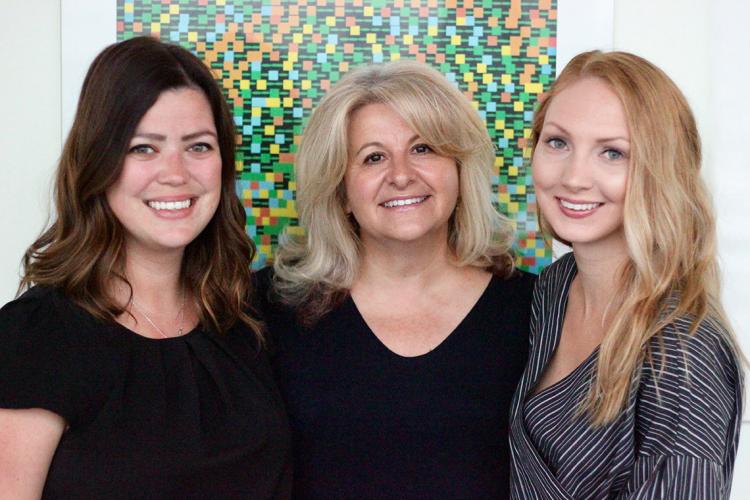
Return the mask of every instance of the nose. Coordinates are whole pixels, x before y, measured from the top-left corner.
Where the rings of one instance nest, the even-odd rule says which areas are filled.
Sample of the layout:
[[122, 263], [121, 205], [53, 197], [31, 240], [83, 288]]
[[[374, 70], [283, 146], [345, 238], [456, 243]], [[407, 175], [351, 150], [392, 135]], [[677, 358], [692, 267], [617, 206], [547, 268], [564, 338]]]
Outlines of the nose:
[[563, 168], [561, 182], [564, 187], [573, 192], [581, 191], [592, 187], [592, 169], [588, 158], [578, 152], [570, 155]]
[[178, 150], [165, 153], [164, 160], [159, 172], [158, 181], [163, 184], [172, 185], [181, 185], [186, 183], [189, 177], [189, 172], [187, 167], [185, 158], [183, 157], [182, 152]]
[[414, 169], [406, 155], [395, 155], [389, 167], [388, 174], [389, 176], [388, 181], [396, 188], [400, 189], [408, 187], [414, 180]]

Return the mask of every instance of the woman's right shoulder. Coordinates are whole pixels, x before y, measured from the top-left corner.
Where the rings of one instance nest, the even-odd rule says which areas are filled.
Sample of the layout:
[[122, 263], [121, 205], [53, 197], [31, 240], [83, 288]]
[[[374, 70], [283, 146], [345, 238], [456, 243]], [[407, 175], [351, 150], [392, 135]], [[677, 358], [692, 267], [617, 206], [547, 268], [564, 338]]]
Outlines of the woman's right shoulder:
[[5, 304], [0, 311], [0, 331], [5, 330], [8, 325], [16, 325], [23, 323], [30, 319], [32, 323], [40, 323], [50, 319], [57, 315], [58, 311], [62, 306], [61, 302], [64, 298], [60, 291], [52, 287], [38, 285], [30, 288], [13, 300]]

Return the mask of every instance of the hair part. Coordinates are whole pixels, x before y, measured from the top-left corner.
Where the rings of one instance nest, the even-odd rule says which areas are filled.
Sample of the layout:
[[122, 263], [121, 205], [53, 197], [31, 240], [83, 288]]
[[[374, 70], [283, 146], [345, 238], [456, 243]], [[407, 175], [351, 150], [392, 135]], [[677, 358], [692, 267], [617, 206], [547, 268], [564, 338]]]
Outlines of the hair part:
[[459, 173], [459, 203], [450, 223], [448, 243], [459, 265], [469, 265], [492, 269], [497, 275], [506, 276], [513, 272], [513, 257], [510, 250], [514, 234], [512, 224], [492, 206], [491, 175], [496, 153], [484, 124], [466, 97], [438, 71], [423, 63], [405, 60], [364, 66], [349, 73], [336, 83], [313, 112], [304, 131], [295, 164], [299, 221], [306, 234], [295, 238], [289, 234], [279, 247], [275, 261], [275, 289], [286, 302], [300, 309], [303, 322], [311, 325], [346, 296], [359, 271], [361, 250], [356, 223], [345, 211], [346, 196], [343, 179], [350, 160], [348, 134], [353, 113], [364, 106], [377, 103], [391, 106], [438, 154], [455, 159]]
[[125, 275], [125, 230], [108, 205], [105, 192], [120, 176], [124, 160], [137, 125], [163, 92], [183, 88], [193, 88], [202, 92], [210, 105], [213, 114], [222, 165], [221, 197], [216, 212], [205, 229], [186, 248], [182, 264], [182, 284], [193, 296], [201, 325], [207, 329], [222, 333], [239, 320], [260, 336], [260, 323], [248, 314], [251, 286], [250, 265], [256, 249], [244, 230], [246, 214], [235, 192], [235, 131], [229, 108], [209, 69], [195, 56], [185, 49], [147, 37], [139, 37], [111, 45], [103, 50], [92, 63], [85, 78], [73, 124], [64, 146], [57, 170], [54, 193], [56, 214], [53, 222], [27, 250], [23, 259], [24, 270], [18, 293], [34, 284], [56, 287], [82, 308], [101, 320], [112, 321], [126, 310], [111, 295], [113, 280], [119, 279], [132, 289]]
[[[643, 58], [629, 53], [592, 51], [580, 54], [570, 61], [541, 102], [534, 116], [532, 128], [532, 149], [537, 146], [549, 105], [559, 93], [582, 79], [595, 77], [606, 83], [621, 100], [630, 134], [630, 160], [624, 208], [624, 230], [629, 259], [619, 273], [618, 302], [609, 308], [614, 311], [609, 328], [601, 344], [595, 377], [582, 407], [594, 425], [603, 425], [616, 419], [626, 405], [634, 376], [645, 359], [654, 364], [657, 353], [651, 351], [653, 337], [658, 339], [661, 363], [666, 359], [660, 332], [678, 318], [691, 318], [689, 334], [693, 335], [702, 321], [712, 321], [723, 327], [727, 342], [741, 360], [741, 353], [720, 301], [720, 276], [716, 256], [715, 221], [708, 191], [700, 175], [701, 145], [694, 117], [685, 97], [674, 83], [663, 71]], [[541, 229], [564, 243], [570, 244], [559, 237], [540, 215]]]

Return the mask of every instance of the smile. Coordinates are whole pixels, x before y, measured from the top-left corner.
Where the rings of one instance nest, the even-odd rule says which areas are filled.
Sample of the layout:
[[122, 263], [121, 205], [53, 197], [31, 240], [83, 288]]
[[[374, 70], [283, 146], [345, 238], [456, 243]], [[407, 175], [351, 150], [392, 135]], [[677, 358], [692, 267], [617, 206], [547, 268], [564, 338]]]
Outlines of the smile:
[[429, 196], [420, 196], [422, 197], [417, 197], [402, 199], [390, 200], [383, 203], [381, 205], [386, 208], [389, 208], [405, 206], [419, 204], [425, 201]]
[[164, 210], [169, 211], [173, 211], [186, 209], [190, 207], [193, 202], [193, 198], [189, 198], [184, 200], [178, 201], [156, 201], [152, 200], [147, 202], [148, 206], [153, 209], [162, 211]]
[[583, 212], [592, 210], [603, 204], [595, 202], [585, 203], [578, 203], [558, 198], [560, 205], [564, 208], [570, 210]]

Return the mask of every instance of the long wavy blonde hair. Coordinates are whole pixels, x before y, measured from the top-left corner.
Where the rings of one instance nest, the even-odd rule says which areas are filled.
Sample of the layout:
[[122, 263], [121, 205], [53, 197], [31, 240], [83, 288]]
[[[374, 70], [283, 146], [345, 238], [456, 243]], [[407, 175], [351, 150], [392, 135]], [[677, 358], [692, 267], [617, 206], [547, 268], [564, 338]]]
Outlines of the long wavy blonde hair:
[[[663, 328], [679, 317], [692, 319], [691, 335], [704, 320], [718, 323], [726, 334], [726, 340], [741, 360], [741, 354], [720, 302], [720, 276], [716, 256], [715, 220], [707, 189], [700, 175], [701, 145], [694, 117], [683, 94], [665, 73], [647, 60], [629, 53], [592, 51], [580, 54], [570, 61], [554, 83], [535, 113], [532, 129], [532, 149], [538, 144], [547, 109], [558, 93], [583, 78], [596, 77], [607, 83], [622, 102], [630, 134], [630, 160], [624, 210], [624, 230], [629, 258], [620, 273], [617, 307], [601, 345], [595, 376], [582, 409], [589, 413], [593, 425], [601, 425], [613, 421], [626, 405], [633, 377], [644, 359], [664, 359], [664, 351], [658, 357], [650, 349], [651, 339], [658, 336]], [[559, 240], [549, 226], [542, 218], [542, 227]]]
[[335, 84], [313, 112], [305, 129], [296, 158], [297, 204], [300, 222], [305, 231], [303, 236], [286, 238], [279, 247], [274, 264], [276, 291], [286, 302], [303, 309], [305, 321], [310, 324], [331, 309], [347, 293], [358, 273], [360, 262], [360, 244], [356, 224], [345, 211], [346, 195], [343, 180], [349, 162], [348, 139], [349, 123], [353, 112], [367, 104], [386, 103], [399, 113], [406, 123], [441, 155], [454, 158], [459, 168], [460, 201], [451, 220], [448, 243], [455, 255], [458, 264], [491, 268], [496, 274], [507, 275], [513, 271], [513, 259], [510, 249], [514, 234], [511, 224], [492, 206], [490, 178], [495, 157], [495, 151], [484, 124], [465, 96], [439, 72], [425, 64], [414, 61], [397, 61], [365, 66], [350, 72]]

